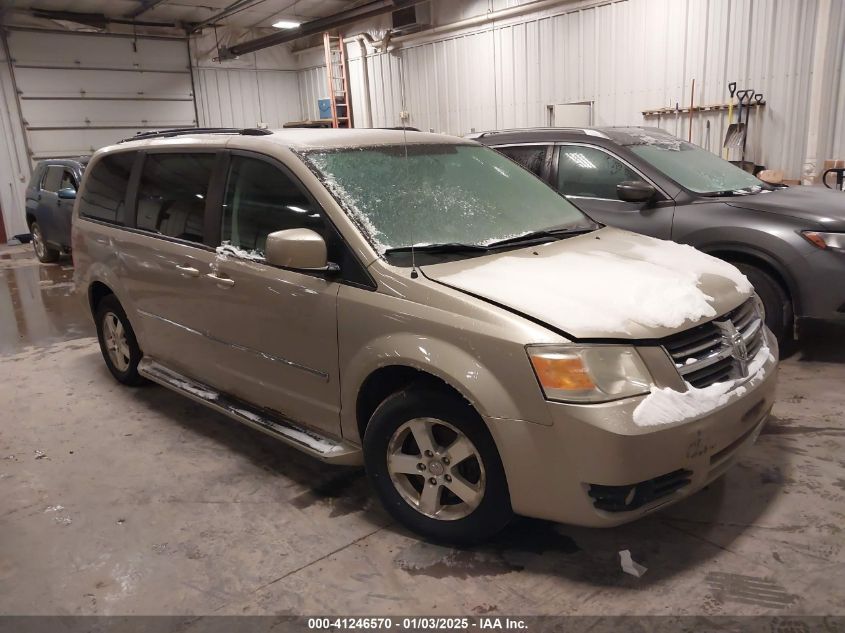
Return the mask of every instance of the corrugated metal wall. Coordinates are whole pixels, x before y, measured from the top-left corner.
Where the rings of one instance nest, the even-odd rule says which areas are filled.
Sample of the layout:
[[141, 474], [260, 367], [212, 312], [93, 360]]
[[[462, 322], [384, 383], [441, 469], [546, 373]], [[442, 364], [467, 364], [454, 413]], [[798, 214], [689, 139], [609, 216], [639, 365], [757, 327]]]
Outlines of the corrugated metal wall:
[[5, 36], [0, 31], [0, 71], [0, 208], [7, 238], [11, 239], [14, 235], [28, 232], [23, 209], [26, 184], [30, 174], [30, 168], [14, 92], [11, 68], [6, 55]]
[[199, 124], [205, 127], [250, 127], [263, 123], [275, 128], [302, 118], [296, 62], [286, 46], [273, 47], [232, 60], [221, 62], [217, 59], [218, 46], [231, 44], [254, 35], [241, 29], [222, 27], [191, 38], [189, 44], [194, 73]]
[[295, 71], [201, 68], [194, 70], [197, 90], [197, 103], [200, 125], [204, 127], [252, 127], [262, 122], [272, 127], [280, 127], [287, 122], [301, 119], [298, 77]]
[[[369, 57], [374, 126], [397, 126], [402, 108], [400, 70], [404, 70], [405, 102], [413, 127], [463, 135], [471, 130], [547, 125], [549, 104], [593, 101], [596, 125], [654, 124], [686, 138], [689, 128], [688, 117], [643, 118], [641, 110], [689, 104], [692, 78], [696, 80], [695, 103], [726, 103], [728, 81], [764, 93], [768, 106], [751, 112], [747, 158], [799, 177], [805, 155], [812, 62], [818, 6], [818, 0], [621, 0], [566, 10], [574, 3], [562, 3], [559, 10], [526, 16], [449, 35], [435, 41], [406, 42], [398, 51]], [[697, 115], [693, 122], [693, 142], [707, 144], [706, 121], [710, 122], [709, 145], [714, 152], [721, 146], [727, 123], [725, 112]], [[323, 85], [310, 77], [323, 75], [322, 69], [310, 69], [299, 75], [303, 106], [315, 104]]]
[[820, 159], [845, 159], [845, 3], [840, 0], [832, 0], [832, 9], [825, 49], [825, 65], [820, 116], [820, 141], [819, 146]]

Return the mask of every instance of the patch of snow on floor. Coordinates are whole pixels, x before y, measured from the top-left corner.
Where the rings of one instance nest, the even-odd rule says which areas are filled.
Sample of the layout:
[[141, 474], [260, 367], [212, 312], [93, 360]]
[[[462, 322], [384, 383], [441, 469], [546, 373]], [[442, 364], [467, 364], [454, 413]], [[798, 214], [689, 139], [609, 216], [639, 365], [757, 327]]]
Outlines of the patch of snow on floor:
[[769, 348], [764, 344], [749, 365], [749, 378], [721, 382], [699, 389], [686, 382], [688, 391], [682, 393], [669, 388], [652, 388], [651, 393], [634, 409], [633, 420], [636, 425], [642, 427], [663, 425], [693, 419], [712, 412], [728, 403], [732, 398], [741, 396], [764, 377], [764, 365], [774, 358]]

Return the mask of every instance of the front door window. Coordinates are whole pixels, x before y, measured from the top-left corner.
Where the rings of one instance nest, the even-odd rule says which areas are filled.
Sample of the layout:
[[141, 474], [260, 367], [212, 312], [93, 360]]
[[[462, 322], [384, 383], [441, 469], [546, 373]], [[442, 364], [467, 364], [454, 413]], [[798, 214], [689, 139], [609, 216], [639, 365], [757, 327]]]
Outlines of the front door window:
[[248, 157], [234, 156], [231, 162], [223, 207], [221, 234], [223, 242], [263, 257], [267, 236], [272, 232], [297, 228], [308, 228], [324, 234], [324, 220], [296, 182], [270, 163]]
[[563, 145], [559, 148], [558, 165], [558, 189], [566, 196], [619, 200], [616, 188], [617, 184], [626, 181], [643, 180], [638, 174], [618, 159], [606, 152], [597, 148], [579, 145]]

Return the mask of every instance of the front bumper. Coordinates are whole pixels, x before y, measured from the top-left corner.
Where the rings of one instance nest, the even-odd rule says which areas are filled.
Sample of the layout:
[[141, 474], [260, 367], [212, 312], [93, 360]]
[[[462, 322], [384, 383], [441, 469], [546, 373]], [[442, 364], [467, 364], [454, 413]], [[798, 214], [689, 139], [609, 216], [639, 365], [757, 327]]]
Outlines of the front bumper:
[[799, 336], [806, 327], [814, 322], [845, 323], [845, 252], [829, 250], [812, 249], [799, 264], [791, 268], [798, 290], [798, 295], [795, 315], [799, 325]]
[[661, 426], [639, 427], [633, 423], [633, 411], [644, 397], [634, 398], [596, 405], [548, 404], [554, 423], [550, 426], [487, 417], [504, 465], [514, 511], [523, 515], [565, 523], [589, 526], [612, 526], [628, 522], [693, 493], [723, 474], [756, 439], [774, 403], [777, 371], [777, 348], [771, 347], [773, 354], [765, 363], [757, 380], [731, 392], [725, 404], [699, 417]]

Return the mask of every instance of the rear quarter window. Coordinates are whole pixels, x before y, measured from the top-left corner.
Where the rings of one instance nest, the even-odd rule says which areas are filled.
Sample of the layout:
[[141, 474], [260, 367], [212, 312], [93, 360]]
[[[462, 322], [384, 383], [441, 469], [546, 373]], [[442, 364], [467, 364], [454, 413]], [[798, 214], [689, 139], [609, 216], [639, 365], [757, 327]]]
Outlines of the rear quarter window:
[[125, 225], [126, 219], [126, 192], [132, 168], [136, 154], [135, 150], [107, 155], [101, 158], [87, 174], [85, 185], [79, 202], [79, 212], [81, 216], [119, 225]]

